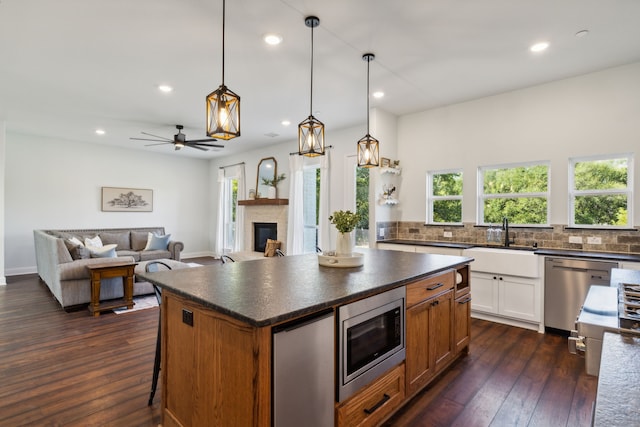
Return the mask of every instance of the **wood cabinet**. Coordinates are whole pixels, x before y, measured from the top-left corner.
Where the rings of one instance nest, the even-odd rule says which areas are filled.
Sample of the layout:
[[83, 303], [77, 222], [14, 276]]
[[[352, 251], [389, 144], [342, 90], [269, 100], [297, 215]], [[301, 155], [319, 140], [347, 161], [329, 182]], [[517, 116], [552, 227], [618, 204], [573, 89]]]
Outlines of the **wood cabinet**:
[[356, 427], [375, 426], [392, 414], [405, 400], [405, 364], [400, 364], [364, 388], [347, 400], [338, 405], [336, 409], [336, 425], [341, 426]]
[[456, 354], [464, 351], [468, 351], [468, 346], [470, 342], [470, 324], [471, 302], [471, 296], [469, 292], [455, 299], [454, 304], [454, 350]]
[[177, 426], [211, 425], [210, 420], [216, 420], [216, 425], [270, 425], [270, 371], [271, 332], [266, 328], [253, 328], [227, 316], [206, 309], [178, 296], [164, 291], [162, 304], [163, 326], [162, 357], [162, 397], [163, 423], [164, 427]]
[[455, 271], [450, 270], [442, 274], [425, 279], [407, 286], [406, 339], [406, 396], [411, 396], [423, 387], [454, 358], [454, 299]]

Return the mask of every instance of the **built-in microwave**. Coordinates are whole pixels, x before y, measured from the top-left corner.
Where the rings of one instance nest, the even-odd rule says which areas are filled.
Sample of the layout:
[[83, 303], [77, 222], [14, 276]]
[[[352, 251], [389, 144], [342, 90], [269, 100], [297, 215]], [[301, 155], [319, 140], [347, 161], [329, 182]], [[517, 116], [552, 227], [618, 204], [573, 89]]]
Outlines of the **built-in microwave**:
[[337, 397], [340, 402], [348, 398], [361, 388], [368, 384], [405, 359], [405, 302], [406, 296], [405, 287], [401, 287], [339, 307], [337, 319], [338, 325], [338, 348]]

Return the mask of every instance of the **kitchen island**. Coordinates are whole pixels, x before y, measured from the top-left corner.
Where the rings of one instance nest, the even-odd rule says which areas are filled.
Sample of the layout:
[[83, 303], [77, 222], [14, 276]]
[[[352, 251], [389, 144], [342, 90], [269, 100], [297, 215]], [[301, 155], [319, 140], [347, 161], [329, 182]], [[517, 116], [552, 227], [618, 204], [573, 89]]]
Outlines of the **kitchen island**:
[[[340, 306], [396, 288], [436, 282], [441, 288], [422, 298], [426, 301], [448, 295], [447, 304], [431, 303], [423, 306], [445, 308], [448, 317], [444, 325], [448, 335], [446, 339], [435, 340], [439, 346], [445, 341], [446, 355], [437, 360], [442, 370], [468, 347], [468, 311], [456, 319], [453, 312], [465, 312], [454, 308], [453, 301], [465, 297], [460, 307], [468, 307], [468, 265], [473, 259], [464, 257], [408, 253], [370, 249], [364, 250], [364, 266], [354, 268], [334, 268], [319, 266], [316, 254], [281, 257], [172, 271], [143, 274], [142, 278], [162, 287], [162, 409], [164, 426], [213, 425], [239, 425], [270, 426], [272, 422], [272, 329], [281, 324], [323, 311], [334, 312]], [[403, 381], [402, 395], [393, 401], [396, 409], [419, 390], [412, 382], [411, 393], [405, 393]], [[407, 315], [407, 364], [410, 358], [412, 342], [409, 338], [411, 331]], [[420, 361], [421, 365], [426, 363], [431, 378], [437, 373], [430, 361]], [[462, 272], [459, 276], [460, 291], [455, 285], [456, 271]], [[457, 330], [466, 332], [466, 337], [460, 337], [453, 333]], [[325, 374], [329, 378], [336, 378], [335, 369]], [[345, 403], [335, 403], [337, 414]], [[400, 367], [404, 378], [404, 362]], [[416, 299], [407, 292], [407, 299]], [[363, 398], [358, 393], [353, 400]], [[421, 380], [420, 387], [429, 383]]]

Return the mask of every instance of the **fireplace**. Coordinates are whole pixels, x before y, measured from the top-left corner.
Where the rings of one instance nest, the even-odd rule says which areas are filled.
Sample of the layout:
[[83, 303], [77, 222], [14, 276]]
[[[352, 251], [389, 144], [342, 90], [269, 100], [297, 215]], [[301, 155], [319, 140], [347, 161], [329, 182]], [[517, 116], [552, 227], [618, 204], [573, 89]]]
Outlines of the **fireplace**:
[[[264, 250], [257, 251], [255, 241], [255, 223], [270, 223], [275, 224], [277, 239], [282, 242], [281, 250], [286, 253], [288, 207], [287, 205], [278, 205], [257, 204], [253, 205], [247, 205], [243, 206], [244, 213], [243, 240], [244, 241], [241, 251], [250, 252], [261, 257], [264, 255]], [[258, 199], [255, 201], [268, 200], [272, 199]], [[274, 236], [266, 238], [276, 238]]]
[[254, 232], [254, 251], [259, 252], [264, 252], [267, 240], [270, 239], [277, 240], [277, 223], [253, 222]]

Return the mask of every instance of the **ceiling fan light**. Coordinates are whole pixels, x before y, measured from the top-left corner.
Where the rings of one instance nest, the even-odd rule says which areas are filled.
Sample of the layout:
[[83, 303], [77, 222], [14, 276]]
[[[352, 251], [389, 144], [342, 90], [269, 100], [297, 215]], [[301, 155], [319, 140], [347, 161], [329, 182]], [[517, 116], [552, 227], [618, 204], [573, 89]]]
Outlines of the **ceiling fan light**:
[[209, 94], [206, 99], [207, 111], [207, 136], [219, 139], [228, 140], [240, 136], [240, 97], [236, 94], [228, 89], [225, 85], [221, 85], [217, 90]]
[[313, 157], [325, 154], [324, 129], [324, 124], [311, 115], [308, 118], [299, 124], [298, 129], [299, 155], [304, 155], [309, 157]]
[[368, 134], [358, 141], [357, 148], [358, 146], [357, 155], [357, 163], [359, 167], [363, 167], [368, 168], [375, 167], [379, 166], [379, 141], [370, 135]]

